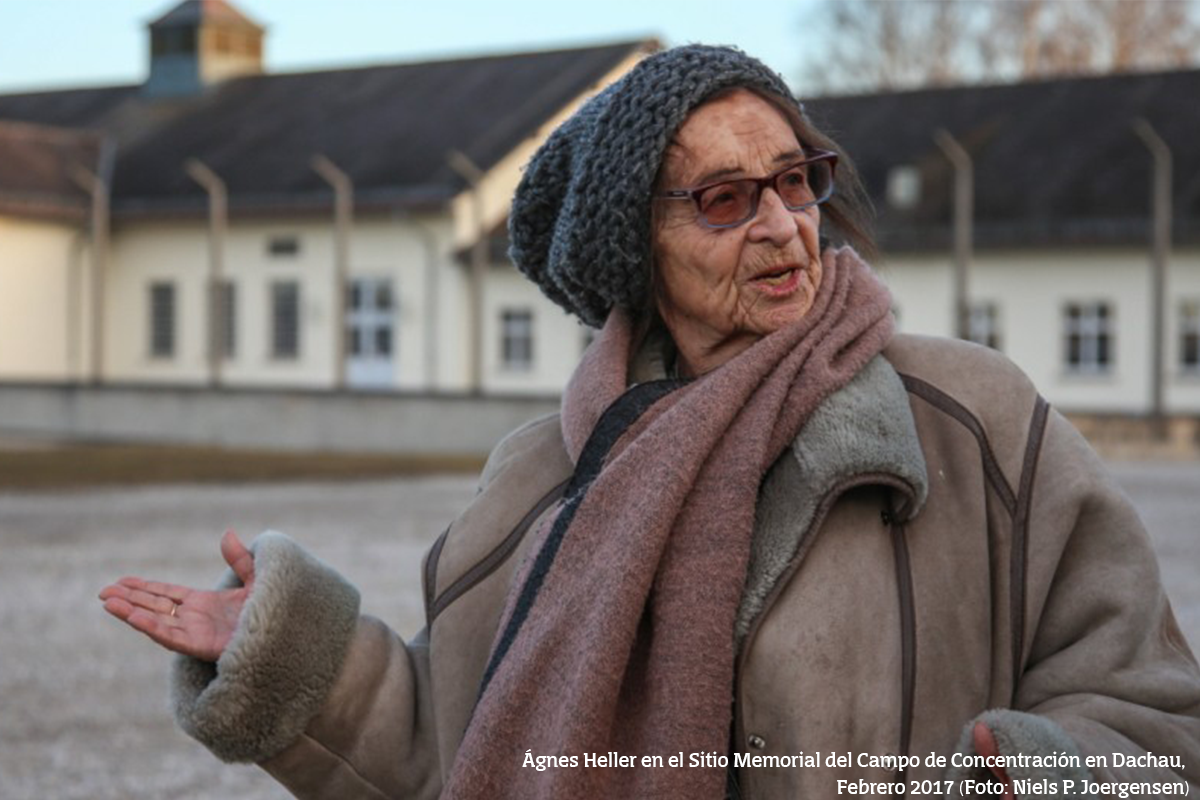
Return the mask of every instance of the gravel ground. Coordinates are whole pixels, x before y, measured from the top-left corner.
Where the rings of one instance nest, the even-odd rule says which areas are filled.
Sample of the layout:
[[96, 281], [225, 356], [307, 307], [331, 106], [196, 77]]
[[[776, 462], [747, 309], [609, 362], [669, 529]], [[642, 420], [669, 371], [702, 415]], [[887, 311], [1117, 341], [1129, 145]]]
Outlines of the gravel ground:
[[127, 573], [196, 586], [209, 586], [223, 567], [216, 544], [226, 527], [251, 535], [268, 527], [285, 531], [337, 568], [363, 591], [364, 610], [385, 619], [406, 636], [421, 626], [419, 562], [427, 546], [473, 495], [474, 479], [458, 476], [351, 483], [314, 483], [262, 486], [196, 486], [0, 496], [0, 735], [0, 799], [5, 800], [231, 800], [264, 800], [291, 796], [254, 766], [225, 767], [172, 725], [165, 694], [169, 659], [157, 646], [104, 613], [96, 596], [101, 587]]
[[[365, 611], [382, 617], [406, 635], [421, 626], [419, 563], [426, 547], [473, 493], [473, 478], [431, 477], [352, 483], [304, 483], [264, 486], [184, 486], [25, 495], [0, 493], [0, 752], [0, 798], [6, 800], [157, 800], [170, 797], [192, 800], [281, 800], [290, 796], [256, 768], [223, 766], [172, 726], [164, 692], [169, 660], [157, 647], [105, 615], [95, 597], [100, 587], [123, 574], [138, 574], [191, 585], [210, 585], [220, 568], [217, 540], [226, 526], [247, 534], [271, 527], [288, 532], [362, 588]], [[1180, 622], [1190, 642], [1200, 644], [1200, 464], [1125, 463], [1112, 465], [1149, 527]]]

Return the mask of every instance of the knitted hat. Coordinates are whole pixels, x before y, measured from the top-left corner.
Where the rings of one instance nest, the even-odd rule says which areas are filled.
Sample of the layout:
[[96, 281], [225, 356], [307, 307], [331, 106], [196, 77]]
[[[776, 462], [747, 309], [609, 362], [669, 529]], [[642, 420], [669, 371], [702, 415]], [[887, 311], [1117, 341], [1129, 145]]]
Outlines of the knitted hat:
[[715, 92], [730, 87], [754, 88], [796, 102], [781, 77], [757, 60], [733, 48], [691, 45], [659, 52], [642, 60], [627, 74], [585, 103], [575, 114], [553, 132], [532, 158], [514, 196], [509, 218], [510, 258], [550, 299], [591, 326], [600, 327], [611, 307], [640, 308], [650, 290], [651, 191], [667, 145], [690, 112]]

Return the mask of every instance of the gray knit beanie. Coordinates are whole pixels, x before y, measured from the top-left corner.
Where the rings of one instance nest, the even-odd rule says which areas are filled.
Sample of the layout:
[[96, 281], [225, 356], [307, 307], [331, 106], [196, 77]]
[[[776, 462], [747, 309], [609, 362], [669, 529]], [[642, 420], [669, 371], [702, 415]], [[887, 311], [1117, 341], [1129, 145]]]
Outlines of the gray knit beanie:
[[510, 256], [515, 265], [556, 303], [592, 327], [600, 327], [612, 306], [640, 309], [650, 289], [651, 191], [667, 146], [691, 110], [718, 91], [731, 87], [754, 88], [796, 102], [781, 77], [757, 60], [733, 48], [691, 45], [659, 52], [642, 60], [627, 74], [588, 101], [552, 134], [532, 158], [514, 196], [509, 218]]

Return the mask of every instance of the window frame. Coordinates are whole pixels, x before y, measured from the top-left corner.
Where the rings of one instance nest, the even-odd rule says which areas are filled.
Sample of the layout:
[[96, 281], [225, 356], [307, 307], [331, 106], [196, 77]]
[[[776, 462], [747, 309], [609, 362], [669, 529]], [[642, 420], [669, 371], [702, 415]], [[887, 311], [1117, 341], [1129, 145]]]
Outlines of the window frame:
[[301, 237], [297, 234], [285, 234], [268, 235], [265, 248], [267, 257], [274, 259], [287, 259], [296, 258], [301, 255], [302, 247]]
[[[302, 351], [302, 286], [300, 280], [282, 278], [270, 280], [268, 295], [270, 305], [268, 338], [270, 358], [274, 361], [298, 361]], [[290, 337], [291, 343], [290, 347], [286, 346], [288, 337], [283, 335], [283, 325], [281, 301], [283, 297], [282, 293], [291, 289], [293, 296], [293, 305]]]
[[[1177, 322], [1177, 342], [1178, 348], [1177, 367], [1180, 374], [1189, 377], [1200, 377], [1200, 297], [1185, 297], [1179, 299]], [[1193, 355], [1195, 361], [1188, 361], [1189, 349]]]
[[[1003, 341], [1000, 320], [1000, 308], [999, 303], [993, 300], [977, 300], [968, 304], [968, 311], [967, 340], [990, 348], [1002, 353], [1002, 345]], [[978, 336], [982, 328], [983, 336]]]
[[502, 307], [499, 311], [500, 337], [499, 367], [501, 371], [509, 373], [528, 373], [533, 371], [536, 357], [535, 342], [535, 320], [533, 308], [521, 306]]
[[[172, 360], [176, 357], [178, 345], [178, 303], [177, 288], [174, 281], [166, 280], [151, 280], [147, 287], [147, 341], [149, 358], [158, 361]], [[166, 306], [159, 304], [165, 296]], [[160, 314], [165, 312], [166, 318], [160, 318]]]
[[[1065, 374], [1072, 376], [1112, 376], [1116, 371], [1116, 326], [1117, 308], [1116, 303], [1106, 299], [1074, 300], [1065, 302], [1062, 307], [1060, 322], [1062, 341], [1061, 363]], [[1078, 337], [1078, 353], [1076, 361], [1072, 361], [1072, 336]], [[1077, 317], [1072, 318], [1072, 311], [1078, 311]]]

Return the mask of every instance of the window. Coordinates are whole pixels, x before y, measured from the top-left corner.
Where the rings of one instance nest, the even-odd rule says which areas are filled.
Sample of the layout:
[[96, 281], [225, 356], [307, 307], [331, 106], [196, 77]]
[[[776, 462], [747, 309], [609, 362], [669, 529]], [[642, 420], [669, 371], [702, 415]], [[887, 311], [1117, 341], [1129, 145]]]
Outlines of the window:
[[151, 38], [152, 55], [156, 56], [173, 55], [190, 55], [195, 53], [197, 40], [195, 28], [188, 28], [172, 27], [174, 28], [161, 29], [153, 32]]
[[216, 352], [224, 358], [233, 358], [236, 350], [236, 292], [233, 283], [229, 281], [223, 281], [214, 287], [210, 300], [209, 314], [210, 352]]
[[918, 204], [921, 194], [921, 175], [919, 169], [913, 165], [899, 165], [890, 169], [887, 176], [886, 193], [888, 203], [891, 207], [903, 210], [912, 209]]
[[1106, 302], [1070, 303], [1064, 309], [1065, 352], [1064, 357], [1066, 369], [1071, 372], [1084, 373], [1107, 373], [1112, 368], [1113, 358], [1114, 321], [1111, 306]]
[[1182, 302], [1180, 308], [1180, 370], [1190, 373], [1200, 373], [1200, 299], [1190, 299]]
[[968, 313], [968, 340], [998, 350], [1000, 349], [1000, 340], [997, 307], [995, 303], [987, 302], [971, 304]]
[[300, 343], [300, 287], [297, 281], [279, 281], [271, 283], [271, 356], [278, 359], [293, 359], [299, 357]]
[[365, 358], [390, 358], [393, 350], [393, 298], [391, 281], [387, 279], [369, 278], [357, 278], [350, 281], [348, 292], [346, 323], [348, 334], [347, 345], [349, 356]]
[[501, 314], [501, 367], [506, 370], [519, 371], [527, 371], [533, 367], [533, 326], [532, 311], [525, 309], [504, 309]]
[[173, 358], [175, 351], [175, 288], [173, 283], [165, 282], [155, 282], [150, 285], [149, 292], [149, 332], [150, 354], [152, 358]]
[[268, 254], [274, 257], [287, 257], [299, 255], [300, 245], [298, 237], [290, 235], [285, 236], [276, 236], [269, 238], [267, 246]]

